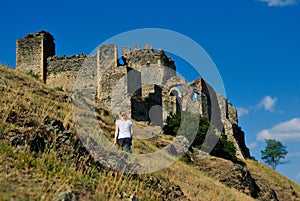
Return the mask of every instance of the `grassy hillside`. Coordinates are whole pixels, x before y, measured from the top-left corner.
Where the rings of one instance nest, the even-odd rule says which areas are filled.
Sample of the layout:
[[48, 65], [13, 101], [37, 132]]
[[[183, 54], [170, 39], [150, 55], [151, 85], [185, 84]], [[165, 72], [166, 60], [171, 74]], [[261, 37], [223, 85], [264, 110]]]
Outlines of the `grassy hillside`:
[[[0, 200], [51, 200], [66, 197], [75, 197], [80, 200], [127, 200], [135, 197], [139, 200], [255, 200], [271, 200], [272, 196], [277, 196], [278, 200], [300, 200], [300, 187], [296, 184], [262, 164], [251, 160], [235, 164], [230, 161], [213, 157], [208, 157], [200, 161], [195, 154], [189, 153], [190, 161], [180, 160], [167, 168], [152, 174], [134, 175], [119, 173], [104, 167], [92, 158], [80, 143], [75, 131], [72, 116], [71, 95], [58, 89], [51, 89], [33, 76], [4, 66], [0, 66], [0, 189]], [[134, 149], [136, 153], [144, 153], [153, 152], [171, 141], [172, 137], [161, 134], [150, 140], [135, 140]], [[113, 135], [113, 119], [109, 112], [98, 104], [97, 113], [99, 123], [109, 138]], [[150, 131], [151, 128], [135, 123], [140, 130]]]

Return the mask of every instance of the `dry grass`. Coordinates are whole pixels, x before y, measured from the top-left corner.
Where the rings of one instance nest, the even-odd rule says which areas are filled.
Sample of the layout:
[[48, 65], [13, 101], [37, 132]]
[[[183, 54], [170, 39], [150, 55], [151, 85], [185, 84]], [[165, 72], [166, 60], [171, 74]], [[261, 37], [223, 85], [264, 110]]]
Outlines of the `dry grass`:
[[300, 186], [279, 173], [271, 168], [257, 161], [251, 160], [247, 160], [247, 166], [256, 182], [260, 187], [262, 191], [268, 191], [272, 188], [276, 193], [278, 197], [279, 200], [299, 201], [300, 199]]
[[39, 154], [37, 157], [27, 152], [20, 152], [16, 153], [11, 147], [4, 145], [1, 141], [0, 146], [0, 160], [1, 164], [0, 179], [0, 200], [8, 200], [14, 198], [21, 200], [52, 200], [57, 197], [60, 192], [72, 189], [77, 193], [80, 200], [114, 200], [131, 195], [135, 195], [143, 200], [144, 199], [154, 200], [159, 199], [159, 192], [156, 192], [156, 186], [148, 186], [144, 188], [147, 179], [145, 175], [135, 178], [131, 175], [122, 174], [117, 172], [104, 170], [100, 172], [94, 167], [88, 169], [88, 171], [84, 173], [77, 171], [74, 164], [58, 160], [55, 152], [48, 154]]
[[177, 162], [168, 168], [162, 171], [162, 173], [167, 175], [171, 181], [179, 185], [182, 189], [185, 195], [191, 200], [196, 200], [194, 201], [201, 200], [228, 200], [237, 201], [242, 200], [249, 201], [254, 199], [240, 192], [235, 189], [230, 188], [221, 183], [216, 179], [209, 177], [203, 172], [198, 170], [193, 166], [192, 166], [178, 160]]

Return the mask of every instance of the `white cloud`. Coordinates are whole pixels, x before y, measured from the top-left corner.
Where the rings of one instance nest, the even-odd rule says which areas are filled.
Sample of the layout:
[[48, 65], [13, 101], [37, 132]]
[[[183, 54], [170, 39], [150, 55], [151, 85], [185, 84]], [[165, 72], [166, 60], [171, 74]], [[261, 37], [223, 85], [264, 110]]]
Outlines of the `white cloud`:
[[277, 101], [277, 100], [276, 96], [275, 98], [273, 98], [270, 96], [265, 96], [260, 102], [258, 106], [261, 108], [262, 106], [265, 110], [273, 112], [274, 111], [274, 107]]
[[297, 5], [297, 0], [260, 0], [258, 1], [265, 2], [267, 3], [269, 7], [274, 7], [272, 6], [276, 7], [274, 6], [283, 7], [293, 5]]
[[255, 142], [253, 142], [249, 144], [248, 147], [248, 148], [253, 149], [257, 147], [257, 143]]
[[237, 108], [238, 117], [244, 116], [245, 115], [249, 113], [249, 110], [244, 108]]
[[300, 172], [296, 175], [296, 179], [299, 180], [300, 180]]
[[276, 125], [272, 128], [271, 129], [267, 129], [260, 131], [257, 135], [257, 140], [262, 141], [263, 141], [266, 139], [275, 139], [279, 141], [300, 141], [300, 118], [294, 118], [290, 120], [285, 122], [280, 123]]
[[300, 152], [296, 152], [292, 153], [288, 153], [287, 156], [288, 157], [300, 157]]

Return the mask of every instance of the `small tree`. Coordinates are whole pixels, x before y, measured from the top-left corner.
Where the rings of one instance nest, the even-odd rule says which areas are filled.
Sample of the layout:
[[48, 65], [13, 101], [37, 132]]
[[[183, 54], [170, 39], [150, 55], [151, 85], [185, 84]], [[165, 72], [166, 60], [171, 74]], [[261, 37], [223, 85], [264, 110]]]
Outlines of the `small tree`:
[[282, 164], [284, 163], [279, 161], [282, 159], [284, 159], [288, 152], [286, 149], [286, 145], [285, 147], [280, 141], [276, 141], [275, 139], [266, 139], [265, 141], [267, 145], [266, 145], [265, 149], [261, 151], [262, 156], [261, 157], [263, 161], [269, 165], [275, 170], [278, 164]]

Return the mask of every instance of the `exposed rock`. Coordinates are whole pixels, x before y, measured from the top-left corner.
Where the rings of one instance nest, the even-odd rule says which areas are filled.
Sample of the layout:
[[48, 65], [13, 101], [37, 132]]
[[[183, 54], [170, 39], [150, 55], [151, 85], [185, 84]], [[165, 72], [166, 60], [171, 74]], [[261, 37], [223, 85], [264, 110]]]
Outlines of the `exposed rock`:
[[36, 153], [40, 152], [44, 152], [45, 147], [46, 145], [44, 140], [44, 136], [42, 136], [38, 133], [34, 133], [33, 135], [29, 136], [28, 143], [30, 151], [31, 152], [36, 152]]
[[167, 152], [172, 155], [177, 156], [181, 156], [187, 152], [189, 147], [190, 143], [184, 136], [176, 136], [176, 137], [173, 142], [173, 143], [168, 146], [167, 148]]
[[276, 192], [272, 189], [270, 189], [269, 195], [270, 201], [279, 201], [277, 197]]
[[26, 142], [26, 140], [25, 135], [18, 130], [12, 130], [8, 133], [7, 138], [8, 142], [9, 141], [11, 145], [16, 147], [19, 146], [24, 146]]
[[193, 160], [197, 167], [199, 169], [205, 172], [210, 176], [215, 178], [221, 182], [228, 186], [236, 189], [244, 193], [249, 195], [254, 198], [260, 197], [260, 191], [261, 191], [259, 187], [256, 183], [251, 174], [243, 162], [238, 163], [234, 163], [231, 161], [211, 156], [207, 156], [206, 158], [202, 159], [197, 155], [193, 155]]
[[160, 200], [165, 200], [169, 201], [178, 200], [188, 200], [188, 199], [184, 194], [182, 190], [179, 185], [170, 184], [166, 187], [162, 185], [161, 181], [157, 178], [156, 177], [148, 176], [148, 178], [145, 185], [150, 187], [151, 186], [155, 186], [157, 192], [160, 192]]
[[260, 190], [255, 181], [252, 177], [250, 172], [249, 172], [245, 166], [239, 164], [235, 164], [234, 167], [234, 168], [227, 176], [223, 175], [225, 178], [220, 179], [220, 181], [233, 188], [241, 190], [245, 193], [251, 195], [251, 197], [256, 198], [258, 197]]
[[136, 196], [132, 195], [133, 196], [130, 196], [129, 200], [132, 201], [138, 201], [138, 198]]
[[70, 190], [62, 192], [58, 195], [58, 197], [56, 201], [77, 201], [77, 199], [75, 194], [70, 188]]
[[6, 122], [11, 123], [15, 123], [17, 119], [18, 115], [13, 109], [8, 115], [8, 116], [6, 120]]

